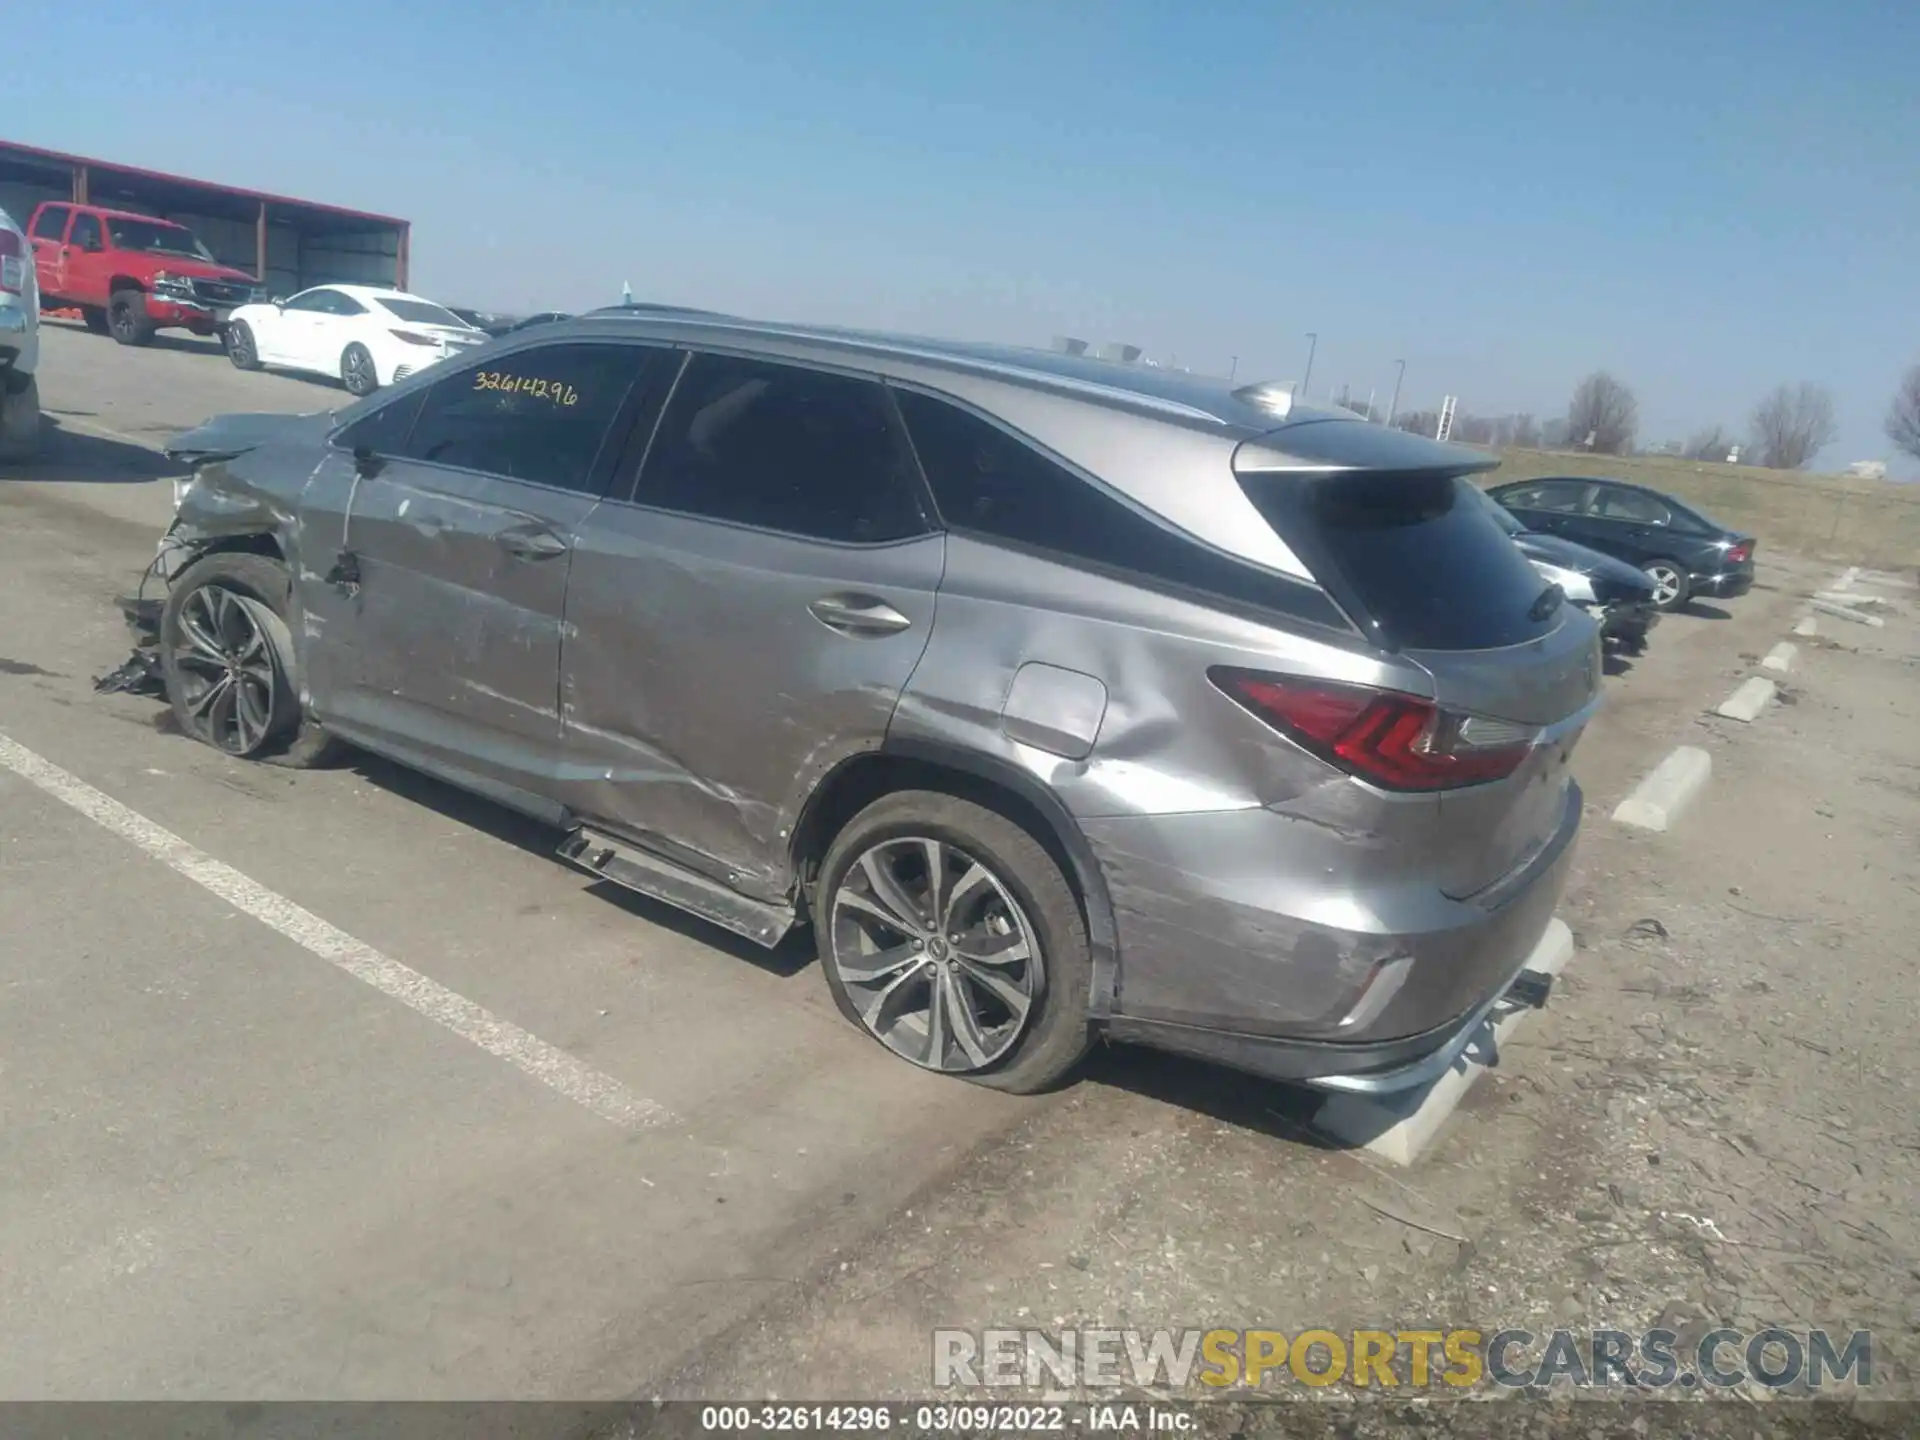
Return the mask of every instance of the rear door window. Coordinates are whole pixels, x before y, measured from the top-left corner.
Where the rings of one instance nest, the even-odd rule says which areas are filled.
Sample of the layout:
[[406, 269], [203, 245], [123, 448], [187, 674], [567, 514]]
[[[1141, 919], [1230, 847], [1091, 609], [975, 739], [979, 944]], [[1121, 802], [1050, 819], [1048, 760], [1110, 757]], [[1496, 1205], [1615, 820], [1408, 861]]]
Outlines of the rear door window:
[[87, 250], [103, 249], [103, 231], [98, 217], [88, 214], [80, 214], [75, 216], [68, 242], [71, 246]]
[[1577, 513], [1581, 511], [1588, 486], [1584, 483], [1573, 481], [1548, 481], [1529, 486], [1502, 490], [1498, 498], [1509, 507], [1563, 513]]
[[1560, 623], [1559, 606], [1543, 599], [1547, 586], [1510, 538], [1488, 515], [1470, 480], [1425, 471], [1330, 476], [1312, 480], [1283, 475], [1243, 475], [1241, 483], [1258, 510], [1325, 584], [1375, 623], [1381, 640], [1400, 649], [1475, 650], [1517, 645], [1551, 632]]
[[694, 354], [680, 377], [651, 447], [634, 497], [637, 504], [730, 523], [834, 542], [870, 545], [922, 535], [930, 529], [917, 501], [911, 455], [885, 392], [878, 383], [793, 366], [711, 354]]
[[1661, 526], [1668, 525], [1672, 519], [1668, 507], [1653, 496], [1639, 491], [1606, 486], [1598, 488], [1595, 513], [1604, 518]]

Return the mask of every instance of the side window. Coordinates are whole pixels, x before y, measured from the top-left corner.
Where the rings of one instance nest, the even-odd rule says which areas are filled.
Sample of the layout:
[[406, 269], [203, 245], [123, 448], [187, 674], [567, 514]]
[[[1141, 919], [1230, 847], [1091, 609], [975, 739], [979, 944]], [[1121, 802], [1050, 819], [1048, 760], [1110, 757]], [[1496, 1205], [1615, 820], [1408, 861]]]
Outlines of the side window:
[[67, 220], [70, 212], [66, 207], [49, 205], [43, 209], [35, 221], [32, 234], [32, 238], [58, 241], [63, 237]]
[[369, 313], [366, 307], [352, 297], [340, 291], [328, 291], [328, 313], [339, 316], [355, 316]]
[[79, 214], [75, 216], [68, 242], [72, 246], [87, 249], [96, 249], [103, 248], [102, 231], [98, 217], [90, 214]]
[[634, 345], [566, 343], [522, 350], [455, 373], [425, 388], [420, 408], [400, 453], [407, 458], [479, 471], [516, 480], [579, 491], [596, 489], [596, 459], [630, 389], [650, 365], [662, 363], [664, 352]]
[[1637, 523], [1663, 526], [1670, 523], [1671, 517], [1667, 507], [1655, 498], [1637, 491], [1602, 486], [1598, 494], [1597, 513], [1604, 517]]
[[332, 291], [316, 289], [303, 292], [289, 299], [282, 308], [288, 311], [315, 313], [332, 313]]
[[922, 534], [928, 529], [915, 498], [912, 462], [884, 390], [876, 383], [784, 365], [699, 353], [688, 362], [660, 424], [635, 495], [636, 503], [723, 521], [842, 543], [877, 543]]
[[428, 389], [421, 388], [386, 402], [359, 420], [338, 436], [335, 442], [340, 448], [351, 450], [365, 449], [377, 455], [400, 456], [406, 454], [406, 445]]
[[1320, 590], [1234, 559], [1155, 521], [1105, 493], [1004, 430], [951, 403], [901, 389], [895, 396], [945, 524], [1204, 593], [1343, 627], [1345, 622]]
[[1507, 505], [1527, 509], [1565, 513], [1576, 513], [1580, 511], [1585, 488], [1581, 483], [1567, 481], [1550, 481], [1506, 493], [1501, 497]]

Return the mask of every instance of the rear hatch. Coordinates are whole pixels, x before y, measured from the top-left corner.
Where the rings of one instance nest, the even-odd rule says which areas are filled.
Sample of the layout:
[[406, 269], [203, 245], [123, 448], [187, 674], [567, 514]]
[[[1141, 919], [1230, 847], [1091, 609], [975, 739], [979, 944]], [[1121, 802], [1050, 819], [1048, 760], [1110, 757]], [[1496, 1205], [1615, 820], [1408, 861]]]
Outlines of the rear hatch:
[[1479, 894], [1524, 864], [1550, 842], [1566, 816], [1571, 778], [1568, 758], [1598, 694], [1601, 669], [1598, 631], [1591, 621], [1564, 603], [1487, 513], [1467, 476], [1494, 467], [1489, 456], [1356, 421], [1314, 418], [1289, 425], [1241, 444], [1234, 458], [1236, 477], [1254, 505], [1373, 644], [1426, 670], [1438, 706], [1469, 718], [1484, 734], [1533, 742], [1518, 767], [1501, 779], [1439, 791], [1439, 888], [1457, 899]]

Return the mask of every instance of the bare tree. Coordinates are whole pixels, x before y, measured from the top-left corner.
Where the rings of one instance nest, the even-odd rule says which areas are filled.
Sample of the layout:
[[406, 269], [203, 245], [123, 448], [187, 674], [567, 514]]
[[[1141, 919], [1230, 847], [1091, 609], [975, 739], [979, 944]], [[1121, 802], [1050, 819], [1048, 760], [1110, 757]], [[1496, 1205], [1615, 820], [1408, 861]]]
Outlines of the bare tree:
[[1542, 441], [1540, 426], [1533, 414], [1523, 412], [1512, 417], [1513, 424], [1511, 444], [1514, 448], [1537, 449], [1541, 447]]
[[1696, 460], [1725, 461], [1734, 444], [1721, 425], [1716, 425], [1695, 433], [1685, 444], [1682, 452], [1685, 458]]
[[1897, 391], [1885, 424], [1886, 433], [1896, 446], [1910, 455], [1920, 459], [1920, 365], [1915, 365], [1905, 374]]
[[1637, 430], [1637, 401], [1628, 388], [1606, 372], [1595, 372], [1581, 381], [1573, 394], [1567, 418], [1569, 445], [1599, 453], [1620, 454], [1631, 449]]
[[1757, 462], [1764, 467], [1790, 470], [1802, 468], [1838, 436], [1833, 397], [1825, 388], [1803, 381], [1798, 386], [1782, 385], [1763, 399], [1754, 412], [1751, 423]]

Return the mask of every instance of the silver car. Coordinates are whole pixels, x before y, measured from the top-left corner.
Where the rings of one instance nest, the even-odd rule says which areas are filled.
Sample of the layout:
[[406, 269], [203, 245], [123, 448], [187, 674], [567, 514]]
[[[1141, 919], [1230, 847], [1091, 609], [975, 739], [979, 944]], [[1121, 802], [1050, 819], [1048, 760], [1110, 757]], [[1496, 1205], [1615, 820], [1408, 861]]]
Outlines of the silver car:
[[742, 321], [688, 312], [615, 310], [522, 331], [335, 414], [216, 418], [172, 446], [195, 469], [167, 541], [171, 585], [157, 617], [157, 661], [181, 727], [231, 754], [305, 766], [348, 741], [552, 823], [568, 860], [769, 946], [810, 924], [833, 996], [849, 1019], [909, 1063], [1023, 1093], [1058, 1082], [1100, 1033], [1329, 1088], [1395, 1090], [1439, 1074], [1525, 967], [1555, 908], [1582, 810], [1568, 758], [1597, 701], [1601, 658], [1595, 626], [1545, 584], [1465, 488], [1487, 457], [1292, 403], [1287, 391], [1060, 354]]

